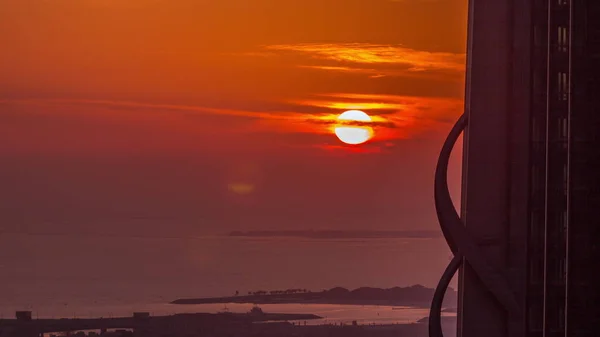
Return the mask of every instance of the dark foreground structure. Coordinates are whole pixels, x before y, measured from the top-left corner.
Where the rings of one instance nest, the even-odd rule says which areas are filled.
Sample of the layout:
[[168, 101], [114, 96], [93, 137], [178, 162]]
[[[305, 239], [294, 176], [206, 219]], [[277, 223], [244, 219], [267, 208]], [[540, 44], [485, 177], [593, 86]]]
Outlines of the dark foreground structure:
[[151, 316], [147, 313], [136, 313], [131, 317], [76, 319], [32, 319], [31, 312], [17, 312], [17, 319], [0, 319], [0, 337], [37, 337], [60, 333], [93, 330], [106, 331], [110, 329], [126, 329], [132, 331], [132, 336], [139, 337], [170, 336], [176, 337], [183, 336], [247, 336], [241, 332], [251, 331], [254, 326], [263, 322], [291, 321], [302, 321], [321, 318], [319, 316], [308, 314], [288, 314], [252, 313], [245, 314], [229, 313], [209, 314], [211, 313], [180, 314], [165, 316]]
[[[40, 337], [45, 336], [106, 337], [279, 337], [283, 336], [306, 337], [425, 337], [427, 333], [426, 319], [415, 323], [387, 325], [363, 325], [356, 322], [343, 324], [306, 325], [306, 320], [319, 318], [318, 316], [307, 314], [243, 314], [226, 313], [216, 314], [201, 313], [195, 314], [180, 314], [168, 316], [151, 316], [147, 313], [136, 313], [131, 317], [87, 319], [32, 319], [31, 312], [17, 312], [17, 319], [0, 319], [0, 337]], [[445, 317], [444, 331], [452, 335], [456, 325], [455, 317]]]
[[[436, 320], [437, 305], [452, 275], [460, 266], [458, 336], [465, 337], [495, 336], [506, 337], [600, 336], [600, 273], [596, 270], [600, 256], [600, 90], [600, 0], [470, 0], [465, 114], [453, 130], [442, 151], [436, 177], [436, 207], [445, 236], [456, 257], [443, 275], [432, 309], [430, 336], [440, 336]], [[463, 196], [460, 219], [452, 206], [445, 178], [448, 156], [457, 137], [464, 128]]]

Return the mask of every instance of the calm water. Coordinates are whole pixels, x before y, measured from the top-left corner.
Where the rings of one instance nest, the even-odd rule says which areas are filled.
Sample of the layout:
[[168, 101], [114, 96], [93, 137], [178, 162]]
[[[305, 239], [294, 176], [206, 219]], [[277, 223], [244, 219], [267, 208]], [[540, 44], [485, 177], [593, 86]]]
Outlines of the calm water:
[[[312, 313], [324, 318], [316, 320], [306, 321], [307, 325], [322, 324], [337, 324], [341, 323], [350, 324], [355, 321], [361, 324], [391, 324], [414, 323], [428, 315], [428, 310], [423, 308], [379, 306], [344, 305], [322, 304], [267, 304], [259, 306], [266, 312], [289, 313]], [[69, 305], [61, 306], [37, 306], [34, 316], [40, 318], [54, 318], [65, 317], [69, 318], [106, 317], [117, 317], [130, 316], [132, 312], [139, 311], [149, 312], [153, 315], [167, 315], [177, 313], [185, 313], [208, 312], [215, 313], [224, 311], [242, 313], [247, 312], [252, 308], [252, 304], [209, 304], [180, 306], [161, 303], [129, 303], [120, 305], [114, 304], [78, 305], [75, 309]], [[455, 316], [455, 313], [444, 313], [445, 316]]]
[[[336, 286], [351, 288], [364, 286], [381, 287], [406, 286], [414, 284], [434, 286], [448, 259], [449, 253], [442, 239], [395, 239], [313, 240], [294, 238], [232, 238], [226, 237], [170, 238], [38, 236], [10, 234], [0, 234], [0, 289], [2, 298], [0, 313], [3, 317], [12, 317], [15, 310], [32, 310], [40, 317], [101, 317], [129, 315], [134, 311], [149, 311], [155, 314], [164, 314], [180, 312], [215, 312], [223, 309], [223, 305], [175, 306], [166, 303], [176, 298], [232, 295], [237, 291], [244, 295], [248, 290], [302, 288], [318, 291]], [[389, 307], [326, 305], [286, 305], [261, 306], [266, 311], [315, 313], [339, 321], [358, 319], [367, 322], [400, 322], [417, 320], [427, 315], [424, 309], [393, 310]], [[248, 311], [249, 305], [227, 305], [230, 311]]]

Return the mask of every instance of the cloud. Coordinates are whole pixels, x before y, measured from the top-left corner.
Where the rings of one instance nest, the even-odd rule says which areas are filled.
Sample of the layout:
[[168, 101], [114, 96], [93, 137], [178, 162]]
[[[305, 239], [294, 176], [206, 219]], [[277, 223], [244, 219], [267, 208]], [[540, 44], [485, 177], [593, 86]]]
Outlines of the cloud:
[[465, 67], [465, 55], [445, 52], [434, 52], [417, 50], [397, 45], [392, 45], [361, 43], [340, 43], [334, 44], [304, 43], [302, 44], [283, 44], [264, 46], [266, 50], [284, 53], [293, 53], [307, 55], [313, 60], [322, 61], [317, 64], [300, 64], [299, 67], [333, 71], [368, 74], [373, 78], [388, 76], [421, 76], [431, 72], [449, 75], [456, 78], [461, 78]]
[[[454, 98], [423, 97], [396, 95], [349, 93], [330, 93], [316, 95], [308, 99], [294, 101], [295, 104], [344, 109], [357, 109], [367, 111], [373, 120], [371, 125], [375, 130], [376, 140], [385, 142], [389, 140], [413, 138], [453, 122], [463, 109], [463, 100]], [[337, 114], [331, 113], [318, 117], [323, 123], [336, 124]]]
[[397, 119], [402, 116], [406, 118], [417, 119], [429, 119], [441, 122], [450, 122], [463, 110], [463, 101], [455, 98], [423, 97], [413, 96], [378, 94], [344, 93], [330, 93], [326, 94], [319, 94], [312, 98], [308, 99], [293, 101], [295, 104], [324, 107], [335, 109], [351, 109], [368, 110], [370, 114], [376, 118], [394, 118], [395, 114]]
[[408, 239], [410, 238], [421, 239], [441, 238], [442, 234], [439, 230], [392, 230], [388, 231], [356, 230], [301, 230], [287, 231], [236, 231], [229, 234], [229, 236], [244, 237], [296, 237], [314, 239], [363, 239], [367, 238], [374, 239], [382, 239], [399, 238]]
[[[102, 100], [80, 99], [28, 99], [24, 100], [9, 100], [13, 103], [44, 105], [74, 105], [97, 106], [107, 107], [122, 110], [146, 112], [176, 112], [188, 114], [210, 114], [223, 115], [261, 119], [270, 119], [293, 118], [295, 113], [282, 111], [276, 112], [266, 112], [214, 107], [193, 105], [167, 104], [161, 104], [130, 101]], [[8, 103], [8, 100], [2, 103]]]
[[359, 102], [353, 101], [331, 100], [302, 100], [300, 101], [296, 101], [298, 104], [340, 110], [371, 110], [369, 111], [378, 110], [390, 110], [388, 109], [398, 110], [402, 109], [406, 107], [405, 105], [399, 102], [377, 102], [365, 101]]
[[[340, 102], [314, 101], [292, 101], [287, 104], [287, 110], [271, 111], [256, 111], [218, 107], [214, 107], [187, 105], [146, 103], [142, 102], [106, 100], [74, 99], [28, 99], [26, 100], [11, 100], [10, 102], [19, 104], [42, 105], [55, 105], [60, 106], [71, 105], [100, 106], [119, 110], [136, 111], [144, 113], [154, 112], [155, 113], [164, 113], [177, 112], [181, 114], [205, 114], [248, 118], [257, 121], [271, 120], [292, 123], [332, 124], [336, 124], [337, 112], [353, 105], [351, 103], [345, 104]], [[384, 120], [375, 118], [372, 125], [377, 125], [391, 127], [395, 126], [390, 123], [386, 123]], [[296, 111], [302, 109], [294, 109], [301, 105], [309, 107], [323, 108], [325, 109], [315, 109], [311, 112], [306, 112]], [[356, 105], [359, 107], [369, 107], [368, 102], [367, 105]], [[377, 104], [373, 103], [372, 109], [377, 108]], [[8, 103], [8, 100], [0, 103]]]
[[[188, 116], [198, 116], [198, 121], [228, 125], [227, 132], [238, 134], [255, 133], [276, 134], [288, 134], [326, 136], [331, 135], [335, 127], [341, 123], [336, 119], [342, 111], [353, 109], [365, 110], [371, 117], [373, 122], [365, 123], [348, 123], [352, 125], [373, 127], [375, 135], [372, 142], [379, 144], [392, 140], [410, 139], [432, 131], [441, 125], [446, 125], [462, 112], [462, 99], [392, 95], [353, 93], [324, 93], [302, 98], [279, 101], [263, 110], [255, 106], [256, 111], [240, 108], [232, 108], [225, 106], [212, 106], [169, 104], [160, 104], [144, 102], [107, 100], [73, 99], [45, 99], [5, 100], [2, 104], [24, 104], [55, 107], [52, 111], [60, 111], [69, 106], [77, 109], [66, 109], [72, 113], [88, 114], [96, 112], [85, 107], [103, 107], [103, 116], [113, 119], [149, 118], [158, 121], [166, 117], [170, 119]], [[0, 118], [11, 118], [5, 114], [0, 114]], [[234, 118], [233, 120], [221, 119], [225, 117]]]

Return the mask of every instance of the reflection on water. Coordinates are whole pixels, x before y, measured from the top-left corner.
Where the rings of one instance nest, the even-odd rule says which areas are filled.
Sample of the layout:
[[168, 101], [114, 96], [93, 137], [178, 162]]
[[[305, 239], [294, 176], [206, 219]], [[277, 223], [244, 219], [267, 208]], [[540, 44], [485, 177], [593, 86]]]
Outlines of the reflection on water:
[[[424, 308], [360, 305], [316, 304], [265, 304], [260, 306], [265, 313], [297, 313], [314, 314], [324, 318], [305, 322], [308, 325], [321, 324], [351, 324], [354, 320], [359, 324], [391, 324], [414, 323], [428, 315], [428, 309]], [[87, 307], [81, 306], [76, 308], [65, 304], [61, 306], [38, 306], [34, 313], [35, 318], [54, 318], [65, 317], [69, 318], [122, 317], [131, 316], [133, 312], [149, 312], [155, 316], [182, 313], [194, 313], [203, 312], [214, 313], [226, 311], [236, 313], [244, 313], [250, 311], [252, 304], [241, 304], [235, 303], [219, 304], [178, 305], [155, 303], [147, 304], [121, 305], [96, 305]], [[1, 315], [5, 318], [12, 317], [15, 312], [7, 312], [3, 310]], [[455, 313], [445, 313], [446, 316], [455, 316]], [[304, 321], [298, 323], [305, 324]]]

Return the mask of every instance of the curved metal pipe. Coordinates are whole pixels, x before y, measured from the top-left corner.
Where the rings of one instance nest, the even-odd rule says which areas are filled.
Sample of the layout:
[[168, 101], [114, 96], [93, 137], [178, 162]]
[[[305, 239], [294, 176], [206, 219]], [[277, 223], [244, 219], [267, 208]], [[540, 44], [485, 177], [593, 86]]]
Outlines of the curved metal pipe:
[[452, 279], [462, 263], [464, 257], [458, 252], [458, 247], [448, 230], [443, 224], [445, 219], [455, 213], [458, 218], [458, 214], [452, 203], [451, 198], [449, 204], [442, 196], [445, 189], [450, 197], [447, 185], [447, 174], [450, 157], [455, 144], [461, 134], [466, 127], [468, 121], [466, 114], [463, 114], [454, 125], [447, 137], [442, 147], [438, 160], [435, 173], [434, 188], [434, 195], [436, 212], [444, 237], [450, 248], [454, 256], [442, 275], [435, 290], [430, 309], [429, 322], [429, 337], [443, 337], [441, 322], [441, 315], [443, 300], [447, 289]]
[[446, 268], [436, 288], [430, 308], [429, 323], [429, 337], [443, 337], [441, 322], [441, 317], [443, 300], [447, 289], [453, 277], [458, 270], [462, 263], [463, 259], [462, 255], [456, 254]]
[[508, 311], [517, 315], [521, 314], [521, 308], [507, 282], [505, 276], [494, 269], [481, 253], [465, 227], [452, 201], [448, 187], [447, 176], [449, 160], [453, 149], [456, 142], [468, 123], [468, 116], [464, 113], [454, 125], [442, 147], [435, 171], [434, 194], [436, 212], [444, 237], [453, 253], [454, 257], [444, 272], [436, 288], [430, 309], [429, 322], [429, 337], [443, 337], [441, 326], [441, 314], [443, 299], [449, 284], [451, 280], [465, 259], [473, 269], [478, 277], [493, 295], [498, 302]]
[[448, 135], [442, 147], [435, 170], [434, 191], [434, 197], [437, 216], [439, 222], [444, 236], [453, 254], [458, 252], [459, 247], [451, 231], [447, 224], [449, 222], [462, 221], [452, 202], [448, 186], [447, 175], [450, 157], [454, 147], [458, 139], [468, 123], [467, 115], [463, 114], [459, 118]]

